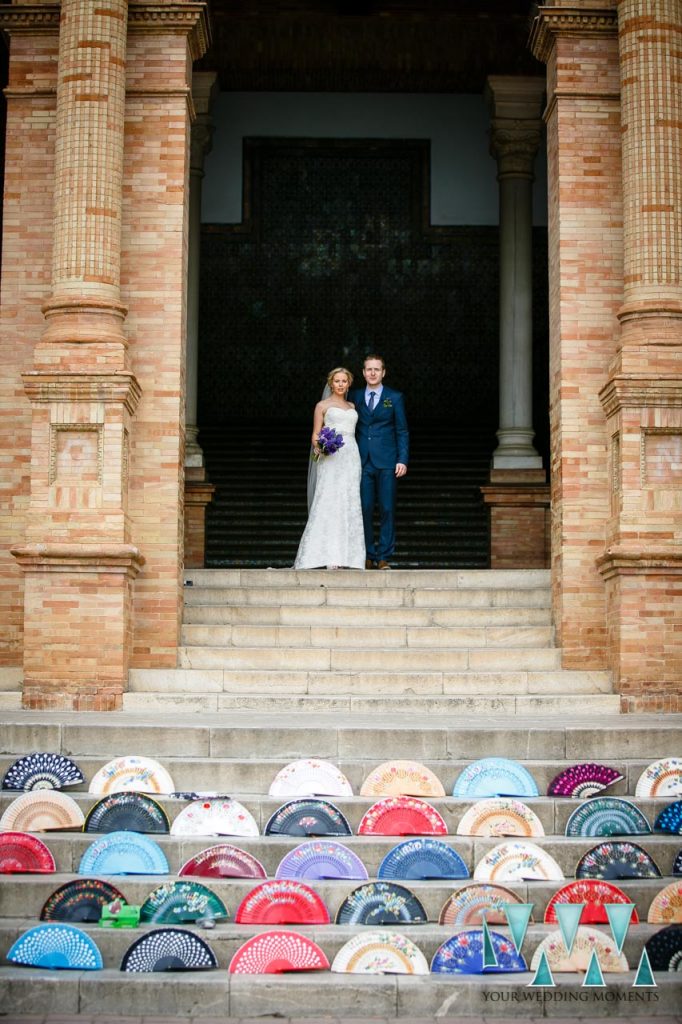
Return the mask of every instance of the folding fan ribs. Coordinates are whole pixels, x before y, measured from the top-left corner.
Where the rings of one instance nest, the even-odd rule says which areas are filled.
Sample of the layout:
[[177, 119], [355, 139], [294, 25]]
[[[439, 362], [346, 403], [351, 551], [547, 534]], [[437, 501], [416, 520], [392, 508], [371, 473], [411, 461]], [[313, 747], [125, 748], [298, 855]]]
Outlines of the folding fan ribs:
[[479, 881], [563, 880], [564, 876], [560, 866], [545, 850], [532, 843], [519, 841], [498, 844], [480, 860], [474, 871], [474, 878]]
[[36, 752], [17, 759], [6, 771], [2, 781], [2, 789], [29, 791], [39, 789], [59, 789], [84, 783], [84, 776], [78, 765], [70, 759], [60, 754], [48, 752]]
[[451, 926], [482, 926], [483, 917], [490, 924], [499, 924], [504, 925], [508, 923], [504, 908], [504, 903], [519, 904], [523, 902], [522, 898], [511, 890], [499, 885], [484, 883], [474, 883], [457, 890], [451, 895], [442, 907], [439, 918], [439, 924]]
[[38, 838], [22, 831], [7, 831], [0, 833], [0, 874], [23, 873], [54, 873], [56, 868], [54, 857], [48, 847]]
[[661, 872], [649, 853], [637, 844], [616, 840], [602, 843], [594, 847], [582, 856], [576, 868], [576, 879], [590, 878], [610, 880], [637, 878], [661, 877]]
[[217, 968], [218, 962], [212, 949], [203, 939], [189, 930], [174, 928], [160, 928], [147, 933], [132, 943], [124, 955], [121, 965], [121, 971], [135, 973], [197, 970]]
[[137, 755], [128, 755], [111, 760], [96, 773], [89, 786], [89, 792], [93, 794], [105, 794], [123, 791], [135, 791], [160, 794], [170, 794], [176, 790], [171, 776], [160, 763], [150, 758]]
[[377, 931], [353, 936], [338, 952], [331, 966], [332, 972], [339, 973], [368, 974], [407, 974], [424, 975], [429, 973], [428, 963], [420, 949], [407, 937], [401, 933], [389, 931]]
[[456, 850], [439, 840], [424, 838], [415, 838], [403, 842], [394, 847], [385, 855], [378, 869], [378, 878], [412, 880], [425, 879], [461, 879], [469, 877], [469, 872], [465, 863]]
[[537, 784], [528, 770], [521, 764], [508, 758], [488, 757], [472, 763], [465, 767], [456, 780], [453, 789], [453, 797], [469, 797], [473, 799], [489, 797], [508, 796], [534, 797], [539, 795]]
[[674, 881], [658, 892], [651, 903], [647, 919], [648, 923], [655, 923], [668, 925], [673, 924], [682, 924], [682, 882]]
[[12, 963], [52, 969], [98, 970], [103, 967], [102, 956], [96, 944], [84, 931], [71, 925], [62, 923], [51, 923], [39, 925], [27, 931], [17, 939], [7, 954], [7, 959]]
[[645, 944], [651, 967], [653, 971], [679, 972], [682, 961], [682, 926], [672, 924], [655, 933]]
[[302, 843], [283, 857], [276, 871], [276, 878], [309, 879], [317, 880], [326, 879], [368, 879], [368, 872], [358, 856], [343, 844], [326, 839], [318, 838]]
[[273, 797], [332, 796], [339, 797], [352, 795], [352, 788], [347, 778], [338, 768], [329, 762], [313, 758], [293, 761], [280, 770], [271, 784], [268, 794]]
[[97, 923], [101, 917], [102, 907], [118, 899], [125, 902], [125, 897], [118, 889], [104, 880], [92, 878], [83, 878], [70, 881], [57, 888], [44, 903], [40, 916], [41, 920], [48, 921], [82, 922]]
[[359, 795], [371, 797], [388, 796], [444, 797], [445, 793], [443, 786], [432, 770], [417, 762], [406, 760], [386, 761], [371, 771], [363, 783]]
[[259, 835], [258, 826], [252, 814], [238, 801], [231, 799], [197, 800], [183, 809], [173, 822], [170, 830], [172, 835], [198, 836], [219, 835], [254, 837]]
[[221, 899], [209, 888], [199, 883], [187, 881], [175, 881], [162, 884], [150, 893], [140, 909], [140, 921], [161, 924], [181, 924], [191, 922], [227, 919], [228, 911]]
[[229, 972], [237, 974], [271, 974], [295, 971], [324, 970], [329, 968], [329, 961], [320, 947], [304, 935], [293, 931], [277, 930], [262, 933], [254, 936], [241, 946], [234, 955], [229, 966]]
[[563, 770], [553, 779], [548, 788], [548, 795], [583, 799], [593, 796], [619, 781], [623, 780], [623, 775], [615, 769], [598, 763], [579, 763]]
[[164, 834], [169, 832], [170, 827], [168, 818], [162, 806], [150, 797], [138, 792], [123, 791], [110, 794], [102, 798], [88, 813], [85, 819], [84, 831], [88, 833], [122, 831], [134, 831], [143, 833]]
[[265, 826], [265, 835], [316, 836], [352, 835], [352, 831], [346, 818], [334, 804], [320, 799], [308, 798], [287, 802], [275, 811]]
[[431, 972], [438, 974], [469, 974], [522, 972], [528, 969], [524, 957], [516, 952], [513, 942], [505, 936], [493, 931], [489, 931], [497, 965], [490, 967], [484, 967], [483, 929], [473, 929], [460, 932], [447, 940], [436, 951], [431, 964]]
[[651, 764], [643, 771], [638, 780], [635, 793], [636, 797], [667, 797], [682, 796], [682, 758], [668, 757], [656, 761]]
[[84, 816], [78, 804], [69, 796], [59, 791], [39, 789], [24, 794], [14, 800], [6, 809], [0, 820], [0, 829], [29, 832], [36, 832], [64, 830], [80, 830], [84, 822]]
[[448, 830], [445, 821], [436, 809], [424, 801], [410, 797], [390, 797], [377, 802], [370, 807], [361, 820], [358, 831], [358, 835], [417, 835], [421, 836], [432, 835], [448, 835]]
[[533, 972], [538, 968], [543, 951], [552, 972], [586, 973], [595, 949], [602, 972], [621, 973], [630, 970], [624, 954], [619, 954], [611, 936], [594, 928], [582, 926], [578, 927], [570, 954], [567, 949], [560, 930], [551, 933], [545, 937], [535, 950], [530, 967]]
[[168, 874], [169, 868], [165, 855], [158, 844], [145, 836], [135, 832], [119, 831], [107, 835], [95, 841], [87, 848], [80, 861], [79, 874], [86, 875], [153, 874]]
[[511, 798], [488, 798], [477, 802], [464, 814], [457, 827], [457, 835], [474, 836], [507, 836], [540, 837], [545, 835], [544, 827], [535, 813], [524, 802]]
[[[544, 922], [555, 924], [558, 920], [556, 910], [557, 904], [584, 904], [580, 919], [580, 924], [608, 924], [608, 918], [604, 905], [609, 903], [618, 904], [627, 904], [632, 901], [626, 893], [614, 884], [599, 879], [580, 879], [566, 885], [557, 891], [548, 902], [544, 916]], [[633, 908], [631, 921], [634, 924], [639, 922], [637, 911]]]
[[350, 924], [367, 925], [420, 924], [428, 922], [428, 918], [423, 906], [415, 894], [408, 889], [395, 883], [377, 881], [358, 887], [344, 899], [338, 910], [335, 924]]
[[565, 831], [567, 836], [580, 837], [604, 837], [618, 835], [645, 835], [651, 833], [651, 827], [646, 818], [634, 803], [619, 797], [595, 797], [585, 802], [572, 813], [567, 822]]
[[330, 919], [328, 911], [323, 901], [313, 889], [301, 882], [287, 879], [282, 879], [263, 883], [249, 892], [239, 906], [235, 914], [235, 923], [260, 924], [330, 924]]
[[230, 844], [216, 844], [201, 851], [186, 861], [179, 870], [179, 876], [254, 878], [267, 878], [267, 873], [260, 861], [249, 853]]

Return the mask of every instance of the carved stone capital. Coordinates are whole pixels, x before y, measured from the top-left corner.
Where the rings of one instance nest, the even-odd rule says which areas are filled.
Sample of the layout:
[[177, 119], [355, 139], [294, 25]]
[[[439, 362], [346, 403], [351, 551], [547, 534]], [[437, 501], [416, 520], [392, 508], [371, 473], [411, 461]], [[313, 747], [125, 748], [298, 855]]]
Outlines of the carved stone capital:
[[675, 546], [656, 548], [635, 548], [617, 544], [609, 547], [596, 561], [597, 569], [605, 579], [626, 575], [647, 575], [682, 576], [682, 548]]
[[123, 404], [130, 415], [134, 414], [142, 394], [140, 386], [134, 374], [129, 371], [99, 374], [95, 372], [30, 371], [22, 374], [25, 392], [32, 403], [71, 402], [99, 402]]
[[203, 173], [204, 158], [210, 152], [214, 130], [213, 122], [208, 114], [201, 114], [196, 117], [191, 127], [190, 144], [190, 168], [193, 173]]
[[498, 177], [512, 177], [533, 178], [533, 165], [541, 140], [541, 123], [522, 119], [494, 118], [491, 122], [491, 132], [490, 153], [498, 162]]
[[607, 418], [614, 415], [622, 409], [629, 408], [640, 409], [653, 407], [682, 408], [682, 377], [646, 377], [627, 375], [619, 375], [610, 379], [598, 395]]
[[549, 59], [556, 37], [569, 35], [573, 36], [590, 37], [607, 35], [612, 36], [617, 35], [618, 25], [616, 3], [611, 7], [603, 7], [596, 4], [592, 8], [577, 6], [544, 6], [540, 7], [533, 23], [529, 44], [532, 53], [539, 60], [546, 63]]
[[179, 32], [187, 35], [192, 60], [197, 60], [204, 55], [211, 42], [210, 24], [205, 0], [168, 0], [164, 3], [157, 0], [131, 0], [129, 7], [128, 22], [129, 30], [135, 32]]
[[11, 549], [11, 553], [24, 571], [32, 573], [103, 573], [125, 575], [132, 579], [136, 577], [146, 560], [137, 547], [130, 544], [99, 544], [55, 543], [46, 542], [31, 544]]

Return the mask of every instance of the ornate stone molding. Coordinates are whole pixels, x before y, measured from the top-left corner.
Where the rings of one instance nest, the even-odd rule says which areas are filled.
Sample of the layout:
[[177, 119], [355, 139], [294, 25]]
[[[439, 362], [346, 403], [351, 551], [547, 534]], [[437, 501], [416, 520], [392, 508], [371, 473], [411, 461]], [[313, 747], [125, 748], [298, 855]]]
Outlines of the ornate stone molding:
[[134, 578], [145, 563], [145, 559], [137, 547], [130, 544], [97, 544], [37, 543], [11, 549], [11, 553], [24, 571], [35, 573], [61, 572], [78, 573], [113, 573], [124, 574]]
[[586, 37], [608, 35], [616, 35], [618, 30], [617, 10], [614, 2], [613, 9], [600, 7], [586, 8], [575, 6], [571, 7], [549, 6], [540, 7], [534, 20], [529, 41], [530, 50], [538, 60], [547, 63], [556, 37], [560, 35], [569, 35]]
[[183, 32], [187, 34], [192, 60], [198, 60], [207, 50], [211, 41], [211, 32], [207, 12], [207, 4], [202, 0], [172, 0], [166, 3], [155, 0], [131, 0], [129, 8], [128, 23], [130, 31], [143, 32], [151, 32], [166, 31]]
[[496, 118], [491, 121], [491, 134], [490, 153], [498, 162], [498, 179], [505, 177], [519, 177], [533, 179], [533, 163], [541, 142], [541, 123], [523, 119], [500, 119]]
[[596, 561], [598, 570], [605, 580], [621, 575], [682, 575], [682, 548], [676, 547], [654, 549], [640, 548], [630, 548], [623, 545], [612, 545]]
[[124, 404], [128, 412], [133, 415], [138, 405], [142, 392], [139, 384], [133, 373], [128, 371], [106, 374], [91, 372], [29, 371], [22, 375], [25, 391], [30, 401], [35, 403], [68, 402], [112, 402]]
[[22, 34], [26, 35], [35, 34], [46, 30], [58, 31], [60, 18], [60, 3], [45, 4], [41, 3], [28, 3], [15, 7], [0, 7], [0, 28], [12, 35]]
[[655, 407], [682, 408], [682, 377], [650, 377], [616, 376], [609, 381], [599, 393], [599, 397], [606, 416], [610, 417], [625, 408], [640, 408]]

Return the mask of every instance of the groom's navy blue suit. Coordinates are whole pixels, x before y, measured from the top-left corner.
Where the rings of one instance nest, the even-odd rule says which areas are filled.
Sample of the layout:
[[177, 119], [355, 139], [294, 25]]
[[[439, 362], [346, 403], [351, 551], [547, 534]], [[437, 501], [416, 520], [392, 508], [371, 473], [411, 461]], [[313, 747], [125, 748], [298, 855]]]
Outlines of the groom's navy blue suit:
[[[404, 400], [402, 393], [384, 385], [374, 409], [370, 411], [367, 404], [365, 389], [352, 391], [349, 396], [358, 411], [356, 437], [362, 463], [361, 498], [367, 558], [373, 561], [385, 560], [393, 554], [395, 543], [395, 514], [396, 482], [395, 469], [398, 462], [407, 465], [409, 456], [409, 435]], [[374, 508], [378, 500], [380, 515], [380, 533], [378, 547], [374, 541], [373, 518]]]

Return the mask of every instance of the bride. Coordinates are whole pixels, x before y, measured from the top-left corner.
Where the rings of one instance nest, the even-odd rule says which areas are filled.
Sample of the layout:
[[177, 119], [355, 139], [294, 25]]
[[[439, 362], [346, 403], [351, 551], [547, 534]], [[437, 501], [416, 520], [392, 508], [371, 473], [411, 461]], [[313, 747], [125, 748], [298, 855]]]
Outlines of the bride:
[[323, 426], [333, 428], [343, 436], [344, 445], [331, 455], [320, 455], [314, 467], [316, 480], [307, 524], [301, 540], [294, 565], [295, 569], [350, 567], [365, 569], [365, 543], [360, 494], [361, 462], [355, 436], [355, 428], [358, 416], [354, 405], [346, 400], [354, 376], [345, 367], [337, 367], [328, 374], [327, 383], [330, 394], [316, 405], [314, 412], [312, 441], [313, 451], [320, 454], [319, 434]]

